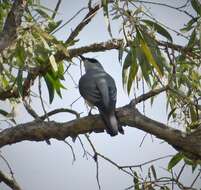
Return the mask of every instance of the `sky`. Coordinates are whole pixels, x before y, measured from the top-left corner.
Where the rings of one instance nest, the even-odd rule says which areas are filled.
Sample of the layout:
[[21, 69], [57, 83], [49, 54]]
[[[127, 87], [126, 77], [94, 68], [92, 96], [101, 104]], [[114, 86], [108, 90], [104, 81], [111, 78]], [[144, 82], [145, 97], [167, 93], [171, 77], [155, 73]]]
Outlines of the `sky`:
[[[43, 142], [30, 142], [26, 141], [2, 148], [1, 153], [9, 162], [14, 172], [16, 179], [21, 186], [23, 190], [40, 190], [44, 189], [53, 190], [57, 189], [64, 190], [98, 189], [96, 178], [96, 166], [94, 161], [89, 157], [83, 157], [83, 150], [78, 140], [74, 142], [70, 139], [66, 139], [73, 147], [77, 160], [73, 162], [72, 154], [70, 148], [63, 142], [52, 139], [50, 146]], [[163, 156], [177, 153], [170, 145], [150, 135], [147, 135], [142, 145], [140, 146], [145, 133], [137, 129], [125, 127], [125, 135], [120, 135], [112, 138], [106, 134], [96, 134], [92, 133], [90, 137], [98, 151], [116, 162], [120, 165], [138, 164]], [[122, 86], [121, 71], [121, 66], [118, 61], [118, 52], [115, 50], [97, 53], [89, 53], [85, 55], [89, 57], [94, 57], [102, 63], [105, 69], [114, 79], [118, 88], [117, 107], [127, 104], [134, 97], [127, 95]], [[122, 190], [128, 187], [133, 183], [131, 178], [104, 160], [100, 158], [99, 169], [99, 173], [100, 183], [103, 190]], [[95, 18], [78, 36], [79, 40], [75, 47], [79, 47], [96, 42], [106, 41], [110, 39], [104, 19], [102, 11], [99, 12]], [[168, 25], [172, 28], [181, 28], [188, 18], [184, 15], [180, 15], [175, 11], [163, 7], [155, 6], [149, 6], [152, 11], [154, 17], [159, 18], [161, 22]], [[80, 97], [77, 86], [74, 83], [69, 75], [65, 75], [66, 80], [64, 84], [67, 90], [62, 91], [63, 99], [57, 97], [51, 105], [46, 106], [47, 110], [64, 107], [69, 108], [72, 102]], [[57, 16], [58, 20], [62, 19], [64, 22], [73, 16], [80, 9], [87, 6], [87, 1], [81, 0], [67, 1], [63, 0]], [[150, 106], [150, 102], [146, 103], [145, 115], [167, 124], [167, 113], [166, 115], [164, 96], [162, 95], [157, 98], [152, 107]], [[76, 25], [82, 19], [86, 12], [85, 10], [60, 31], [55, 34], [60, 40], [65, 40]], [[19, 104], [17, 107], [17, 121], [20, 123], [26, 122], [32, 119]], [[166, 169], [169, 158], [156, 162], [156, 168], [158, 175], [167, 175]], [[77, 84], [80, 77], [79, 62], [76, 58], [73, 58], [75, 65], [70, 68], [70, 72]], [[81, 97], [80, 99], [73, 104], [72, 108], [84, 113], [81, 116], [87, 115], [87, 110]], [[65, 113], [54, 116], [53, 119], [59, 122], [65, 122], [75, 118], [71, 115]], [[37, 112], [43, 114], [39, 100], [37, 99], [33, 101], [32, 105]], [[183, 180], [188, 186], [188, 181], [192, 179], [192, 175], [189, 168], [187, 168]], [[56, 1], [41, 0], [41, 3], [50, 8], [54, 8]], [[112, 23], [112, 31], [115, 37], [119, 37], [118, 30], [118, 24]], [[82, 134], [81, 138], [87, 150], [92, 153], [91, 148]], [[185, 40], [171, 33], [178, 44], [184, 44]], [[0, 167], [4, 171], [9, 172], [5, 163], [0, 158]], [[185, 1], [174, 1], [172, 0], [167, 3], [180, 6]], [[48, 94], [45, 85], [43, 88], [43, 98], [47, 101]], [[0, 189], [5, 190], [9, 189], [0, 182]], [[0, 102], [0, 106], [5, 107], [9, 107], [5, 102]], [[143, 169], [143, 174], [147, 173], [146, 165]], [[32, 88], [37, 91], [37, 84]], [[142, 111], [142, 106], [137, 107]], [[141, 94], [141, 90], [135, 93]], [[201, 183], [196, 186], [201, 186]], [[1, 126], [1, 128], [8, 126]]]

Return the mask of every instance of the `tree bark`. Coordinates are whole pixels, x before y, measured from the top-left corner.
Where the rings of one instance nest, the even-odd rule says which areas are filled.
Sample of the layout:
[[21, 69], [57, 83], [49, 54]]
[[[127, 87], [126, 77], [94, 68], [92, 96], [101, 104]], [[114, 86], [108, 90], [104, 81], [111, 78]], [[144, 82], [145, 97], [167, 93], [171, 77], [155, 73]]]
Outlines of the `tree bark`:
[[[37, 120], [23, 124], [18, 125], [4, 130], [0, 133], [0, 147], [7, 145], [9, 145], [26, 140], [33, 141], [43, 141], [48, 139], [53, 138], [60, 140], [64, 140], [65, 138], [70, 137], [74, 138], [80, 134], [91, 132], [104, 132], [104, 124], [101, 119], [99, 115], [94, 115], [92, 116], [88, 116], [78, 119], [73, 120], [68, 122], [60, 123], [52, 121], [47, 122], [43, 121]], [[117, 114], [120, 125], [125, 126], [134, 127], [147, 132], [159, 138], [164, 140], [175, 148], [182, 151], [192, 158], [195, 159], [201, 159], [201, 130], [200, 128], [196, 131], [190, 134], [185, 133], [181, 131], [167, 126], [159, 122], [153, 120], [143, 115], [135, 108], [130, 104], [123, 107], [117, 109]]]
[[10, 12], [9, 12], [4, 25], [2, 33], [0, 33], [0, 52], [1, 52], [6, 48], [10, 46], [15, 40], [17, 37], [17, 29], [21, 24], [21, 19], [25, 9], [27, 5], [27, 0], [15, 0], [11, 9]]

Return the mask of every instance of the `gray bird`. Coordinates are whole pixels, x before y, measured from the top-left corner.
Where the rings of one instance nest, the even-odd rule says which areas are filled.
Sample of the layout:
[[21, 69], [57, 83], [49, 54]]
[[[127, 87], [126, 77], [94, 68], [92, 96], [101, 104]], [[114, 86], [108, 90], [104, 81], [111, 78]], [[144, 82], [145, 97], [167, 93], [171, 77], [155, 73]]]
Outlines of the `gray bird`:
[[115, 114], [115, 110], [116, 102], [117, 91], [115, 83], [112, 77], [107, 73], [105, 71], [100, 62], [95, 59], [91, 58], [85, 58], [84, 56], [80, 55], [81, 58], [84, 63], [84, 65], [86, 73], [80, 78], [79, 83], [79, 89], [80, 93], [85, 100], [90, 104], [97, 107], [103, 120], [105, 124], [107, 133], [108, 133], [112, 136], [118, 135], [118, 131], [123, 134], [124, 134], [123, 128], [119, 125], [118, 124], [117, 118]]

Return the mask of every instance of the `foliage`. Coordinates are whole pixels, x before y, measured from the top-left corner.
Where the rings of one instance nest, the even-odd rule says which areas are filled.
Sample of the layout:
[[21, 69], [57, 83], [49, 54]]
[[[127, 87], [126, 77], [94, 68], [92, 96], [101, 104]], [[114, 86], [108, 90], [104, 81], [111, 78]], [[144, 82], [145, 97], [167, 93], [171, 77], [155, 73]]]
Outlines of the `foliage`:
[[[157, 21], [150, 15], [144, 11], [142, 7], [133, 8], [137, 6], [133, 1], [129, 1], [129, 5], [122, 7], [120, 3], [115, 3], [112, 8], [113, 19], [122, 19], [122, 30], [125, 40], [125, 46], [120, 50], [120, 60], [122, 60], [123, 52], [125, 52], [126, 56], [123, 65], [122, 75], [123, 79], [123, 83], [127, 90], [128, 94], [130, 94], [132, 85], [134, 82], [138, 83], [140, 79], [145, 80], [150, 89], [153, 89], [164, 86], [168, 86], [169, 90], [167, 92], [166, 90], [167, 102], [168, 119], [172, 118], [175, 121], [185, 126], [187, 131], [191, 131], [192, 127], [194, 129], [200, 125], [199, 117], [200, 113], [200, 110], [197, 105], [200, 100], [201, 92], [200, 58], [201, 52], [201, 29], [200, 31], [201, 17], [200, 12], [201, 8], [199, 1], [196, 0], [191, 2], [192, 7], [198, 15], [191, 18], [184, 27], [180, 29], [186, 40], [186, 46], [184, 47], [174, 44], [174, 41], [167, 27]], [[166, 43], [160, 41], [160, 35], [166, 40]]]
[[[200, 99], [201, 95], [201, 70], [200, 66], [201, 60], [201, 3], [197, 0], [191, 0], [191, 7], [194, 11], [194, 16], [190, 15], [190, 19], [186, 23], [184, 27], [179, 30], [178, 34], [184, 37], [186, 42], [185, 46], [176, 44], [173, 37], [170, 28], [159, 22], [148, 13], [144, 9], [137, 1], [129, 0], [124, 3], [117, 1], [111, 4], [109, 0], [102, 0], [103, 15], [106, 21], [109, 34], [112, 39], [112, 31], [111, 22], [120, 22], [120, 35], [123, 39], [122, 45], [119, 49], [119, 61], [122, 62], [122, 74], [123, 84], [126, 90], [129, 95], [133, 93], [133, 85], [140, 86], [138, 81], [145, 81], [149, 89], [151, 90], [167, 86], [167, 90], [165, 91], [167, 107], [167, 119], [184, 126], [187, 133], [194, 131], [201, 125], [200, 117], [201, 117]], [[51, 15], [54, 11], [40, 5], [39, 1], [30, 0], [29, 5], [24, 14], [22, 19], [23, 23], [18, 30], [18, 35], [16, 41], [8, 48], [0, 54], [0, 94], [16, 91], [20, 95], [9, 99], [11, 104], [18, 103], [19, 100], [23, 100], [27, 97], [31, 98], [30, 85], [26, 85], [30, 79], [34, 82], [36, 78], [43, 79], [47, 87], [49, 94], [49, 103], [51, 104], [55, 98], [55, 94], [62, 98], [62, 89], [67, 89], [62, 83], [65, 79], [64, 75], [71, 63], [71, 58], [69, 54], [69, 48], [77, 42], [76, 38], [67, 43], [59, 40], [55, 37], [54, 32], [62, 28], [62, 21], [54, 19]], [[151, 182], [153, 178], [157, 182], [157, 175], [154, 166], [149, 167], [149, 181], [143, 180], [138, 173], [134, 170], [134, 189], [148, 188], [153, 189], [155, 184]], [[192, 172], [200, 165], [200, 162], [189, 159], [183, 152], [178, 152], [170, 161], [167, 167], [169, 172], [182, 161], [186, 164], [192, 166]], [[0, 1], [0, 32], [2, 32], [6, 18], [13, 2], [11, 1]], [[0, 114], [15, 124], [13, 110], [10, 112], [0, 108]], [[66, 56], [62, 58], [58, 57], [61, 52]], [[169, 189], [165, 185], [160, 189]], [[28, 87], [28, 94], [26, 91]]]

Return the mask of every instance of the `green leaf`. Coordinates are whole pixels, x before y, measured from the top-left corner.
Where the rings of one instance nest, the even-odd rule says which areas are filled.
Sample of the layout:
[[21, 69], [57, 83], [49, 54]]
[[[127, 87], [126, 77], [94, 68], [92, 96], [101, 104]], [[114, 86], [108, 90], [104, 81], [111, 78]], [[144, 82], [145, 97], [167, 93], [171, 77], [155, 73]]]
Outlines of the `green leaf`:
[[152, 164], [151, 167], [151, 169], [154, 179], [157, 180], [157, 176], [155, 168]]
[[54, 55], [50, 55], [50, 58], [49, 56], [50, 63], [52, 67], [54, 72], [57, 72], [58, 70], [58, 68]]
[[6, 115], [10, 114], [8, 112], [1, 109], [0, 110], [0, 114], [6, 117], [8, 116]]
[[157, 32], [158, 33], [166, 38], [171, 42], [173, 41], [173, 40], [170, 34], [167, 30], [157, 23], [150, 20], [148, 20], [142, 19], [144, 20], [140, 20], [149, 26], [155, 29]]
[[124, 48], [121, 47], [118, 52], [118, 59], [121, 64], [122, 64], [122, 59], [124, 51]]
[[194, 45], [196, 41], [196, 33], [195, 28], [191, 34], [187, 47], [188, 48], [192, 48]]
[[44, 38], [49, 41], [53, 41], [55, 39], [52, 35], [47, 32], [43, 30], [39, 27], [35, 25], [33, 26], [36, 31], [36, 33], [38, 36], [42, 36]]
[[127, 85], [127, 91], [129, 95], [130, 93], [131, 87], [134, 80], [136, 76], [138, 70], [138, 66], [136, 58], [136, 52], [134, 47], [132, 47], [131, 52], [131, 61], [130, 65], [131, 64], [129, 72], [128, 80]]
[[59, 43], [54, 45], [56, 46], [56, 47], [58, 51], [61, 51], [66, 57], [70, 57], [69, 53], [67, 49], [64, 45], [65, 44]]
[[158, 65], [155, 60], [150, 49], [142, 35], [139, 31], [138, 29], [137, 31], [137, 35], [139, 39], [140, 45], [140, 47], [145, 55], [145, 56], [149, 62], [156, 70], [161, 77], [163, 74], [163, 72]]
[[197, 23], [198, 17], [194, 18], [193, 18], [184, 26], [186, 27], [181, 28], [180, 31], [183, 32], [187, 32], [191, 30], [191, 29], [195, 27], [193, 25], [196, 21]]
[[127, 54], [123, 64], [122, 73], [122, 78], [123, 86], [125, 87], [127, 83], [128, 79], [128, 70], [131, 63], [131, 51], [129, 51], [128, 54]]
[[136, 54], [139, 64], [140, 67], [142, 72], [143, 77], [149, 86], [151, 86], [151, 79], [150, 81], [151, 69], [152, 69], [150, 64], [148, 62], [144, 54], [140, 48], [136, 48]]
[[58, 77], [59, 79], [64, 80], [65, 79], [64, 76], [64, 63], [62, 60], [59, 64], [58, 62], [58, 73], [57, 71]]
[[189, 107], [191, 119], [192, 122], [196, 122], [198, 120], [198, 116], [196, 111], [194, 107], [195, 106], [190, 105]]
[[48, 33], [50, 33], [54, 31], [55, 29], [59, 27], [62, 22], [62, 20], [60, 20], [56, 22], [54, 21], [49, 22], [48, 25], [47, 29], [46, 29]]
[[40, 9], [37, 9], [36, 7], [35, 11], [39, 13], [37, 14], [40, 14], [43, 18], [47, 19], [51, 19], [51, 17], [44, 11]]
[[26, 55], [25, 52], [24, 47], [20, 46], [18, 42], [16, 49], [15, 55], [18, 65], [18, 66], [23, 67], [24, 63], [25, 63], [25, 59]]
[[177, 108], [176, 107], [172, 109], [169, 113], [167, 119], [169, 120], [172, 115], [174, 119], [174, 112], [175, 112]]
[[55, 91], [52, 77], [51, 76], [48, 72], [44, 77], [44, 79], [46, 83], [48, 89], [49, 97], [49, 103], [51, 104], [54, 98], [54, 93]]
[[164, 68], [166, 68], [166, 64], [167, 65], [165, 57], [163, 56], [161, 51], [158, 46], [158, 45], [154, 39], [147, 34], [146, 33], [146, 32], [141, 33], [143, 34], [143, 38], [144, 38], [146, 42], [149, 47], [154, 59], [156, 62], [162, 73], [163, 75], [164, 71]]
[[109, 15], [108, 4], [108, 0], [102, 0], [103, 11], [105, 20], [106, 21], [107, 29], [111, 38], [112, 38], [111, 25], [110, 27]]
[[180, 152], [178, 153], [172, 157], [168, 164], [168, 169], [169, 171], [181, 161], [184, 157], [182, 153]]
[[[4, 117], [8, 117], [9, 118], [11, 114], [11, 113], [8, 112], [4, 110], [0, 109], [0, 114], [4, 116]], [[16, 121], [12, 118], [8, 120], [12, 121], [14, 124], [16, 124]]]
[[18, 91], [21, 96], [23, 96], [23, 70], [19, 69], [18, 74], [16, 80], [17, 78], [17, 83]]
[[197, 0], [191, 0], [191, 4], [193, 8], [197, 13], [198, 14], [201, 16], [201, 5], [199, 1]]
[[139, 178], [137, 174], [138, 173], [134, 171], [134, 180], [133, 178], [134, 184], [134, 189], [136, 190], [140, 190], [139, 182]]

